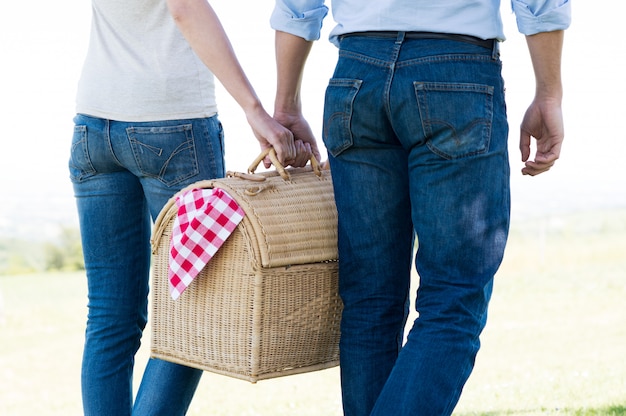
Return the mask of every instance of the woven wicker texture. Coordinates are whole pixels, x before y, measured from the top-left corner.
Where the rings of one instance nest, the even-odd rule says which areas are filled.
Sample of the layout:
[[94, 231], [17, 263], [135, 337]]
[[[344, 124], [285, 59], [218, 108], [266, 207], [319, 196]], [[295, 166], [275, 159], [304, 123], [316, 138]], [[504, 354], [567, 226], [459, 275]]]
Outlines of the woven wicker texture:
[[264, 172], [265, 182], [256, 182], [235, 178], [199, 182], [188, 188], [221, 188], [230, 194], [245, 211], [246, 216], [222, 247], [177, 301], [171, 300], [168, 287], [168, 256], [172, 225], [177, 212], [173, 197], [164, 208], [156, 223], [153, 238], [152, 333], [151, 353], [154, 357], [254, 382], [258, 380], [328, 368], [338, 364], [339, 325], [342, 306], [337, 286], [336, 210], [334, 204], [330, 174], [325, 170], [319, 179], [309, 168], [288, 169], [290, 180], [286, 181], [275, 172]]

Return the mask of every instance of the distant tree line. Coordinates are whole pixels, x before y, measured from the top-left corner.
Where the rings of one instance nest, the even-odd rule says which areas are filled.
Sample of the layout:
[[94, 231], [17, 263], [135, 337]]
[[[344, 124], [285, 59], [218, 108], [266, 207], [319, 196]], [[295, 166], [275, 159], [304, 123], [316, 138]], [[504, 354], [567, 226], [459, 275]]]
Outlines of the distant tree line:
[[56, 241], [28, 241], [21, 239], [0, 239], [0, 274], [9, 275], [54, 271], [71, 271], [84, 270], [84, 266], [80, 236], [78, 229], [69, 227], [62, 227]]

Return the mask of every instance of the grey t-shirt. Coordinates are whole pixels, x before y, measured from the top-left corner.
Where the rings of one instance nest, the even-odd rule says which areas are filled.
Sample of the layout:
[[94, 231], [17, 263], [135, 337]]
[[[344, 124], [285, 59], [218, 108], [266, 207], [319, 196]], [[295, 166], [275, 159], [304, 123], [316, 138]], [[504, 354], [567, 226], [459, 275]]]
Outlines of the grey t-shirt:
[[178, 29], [168, 10], [165, 0], [92, 0], [92, 20], [89, 46], [78, 87], [76, 105], [77, 113], [121, 121], [148, 121], [208, 117], [217, 113], [214, 76], [193, 51]]

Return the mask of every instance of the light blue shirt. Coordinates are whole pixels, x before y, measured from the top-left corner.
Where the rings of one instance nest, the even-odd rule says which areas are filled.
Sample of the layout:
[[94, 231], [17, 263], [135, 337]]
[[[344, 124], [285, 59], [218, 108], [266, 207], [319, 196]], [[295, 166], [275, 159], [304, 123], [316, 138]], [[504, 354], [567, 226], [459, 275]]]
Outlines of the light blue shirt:
[[[505, 39], [500, 12], [500, 0], [377, 0], [373, 1], [357, 0], [332, 0], [332, 15], [337, 24], [330, 33], [330, 41], [337, 45], [337, 37], [342, 34], [367, 31], [414, 31], [448, 33], [470, 35], [484, 39]], [[319, 40], [323, 20], [329, 11], [324, 0], [277, 0], [270, 22], [273, 29], [290, 33], [308, 40]], [[571, 0], [511, 0], [512, 8], [516, 16], [519, 31], [526, 35], [565, 29], [569, 26], [571, 19]]]

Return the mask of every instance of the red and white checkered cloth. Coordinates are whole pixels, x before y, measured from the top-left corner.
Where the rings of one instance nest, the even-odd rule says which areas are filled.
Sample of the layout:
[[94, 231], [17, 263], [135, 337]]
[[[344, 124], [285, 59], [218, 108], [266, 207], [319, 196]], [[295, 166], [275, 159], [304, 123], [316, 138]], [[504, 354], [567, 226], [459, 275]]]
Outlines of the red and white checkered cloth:
[[168, 276], [170, 284], [170, 293], [173, 299], [177, 299], [209, 261], [230, 235], [245, 215], [243, 211], [235, 201], [223, 189], [193, 189], [182, 194], [177, 197], [178, 214], [173, 224], [169, 258]]

